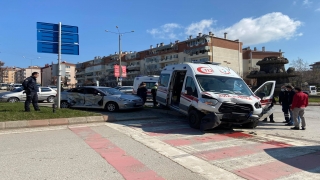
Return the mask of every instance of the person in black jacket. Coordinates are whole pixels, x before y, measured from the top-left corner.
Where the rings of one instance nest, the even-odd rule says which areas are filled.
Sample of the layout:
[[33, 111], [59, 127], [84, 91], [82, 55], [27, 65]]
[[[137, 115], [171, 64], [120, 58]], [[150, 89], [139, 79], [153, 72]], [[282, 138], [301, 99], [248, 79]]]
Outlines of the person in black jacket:
[[[288, 90], [288, 94], [289, 110], [291, 106], [293, 101], [293, 98], [295, 94], [294, 87], [291, 86], [291, 85], [287, 85], [289, 86], [286, 86], [287, 92]], [[293, 117], [293, 113], [290, 109], [289, 111], [290, 115], [290, 121], [286, 124], [284, 125], [288, 126], [292, 126], [294, 123]], [[298, 121], [300, 122], [300, 117], [298, 117]]]
[[[270, 106], [267, 108], [271, 108], [275, 105], [273, 104], [276, 104], [276, 101], [274, 97], [272, 97], [272, 101]], [[274, 120], [273, 113], [269, 116], [270, 122], [274, 123], [275, 121]], [[263, 121], [263, 122], [267, 122], [267, 118], [266, 117]]]
[[145, 104], [147, 96], [147, 91], [148, 91], [146, 87], [146, 83], [142, 82], [139, 87], [137, 91], [137, 95], [142, 99], [144, 104]]
[[25, 79], [22, 85], [25, 91], [27, 97], [25, 103], [25, 112], [30, 112], [30, 105], [31, 101], [33, 105], [35, 111], [40, 111], [38, 104], [38, 94], [37, 94], [39, 90], [36, 82], [36, 78], [40, 75], [39, 74], [38, 72], [33, 72], [31, 76]]
[[282, 110], [284, 114], [285, 119], [286, 120], [282, 122], [284, 123], [288, 123], [290, 122], [289, 113], [290, 109], [289, 98], [289, 93], [284, 85], [283, 87], [282, 85], [281, 90], [281, 91], [279, 95], [279, 103], [282, 107]]

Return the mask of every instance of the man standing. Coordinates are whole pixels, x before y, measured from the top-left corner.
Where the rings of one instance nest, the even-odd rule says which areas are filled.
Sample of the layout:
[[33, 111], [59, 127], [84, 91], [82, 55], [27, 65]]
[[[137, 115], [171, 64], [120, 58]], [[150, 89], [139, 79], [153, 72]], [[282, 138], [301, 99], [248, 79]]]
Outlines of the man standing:
[[285, 120], [283, 123], [288, 123], [286, 124], [290, 123], [289, 113], [290, 109], [289, 104], [289, 94], [285, 86], [282, 86], [281, 89], [281, 91], [279, 95], [279, 103], [282, 107], [282, 110], [284, 114]]
[[27, 97], [25, 103], [25, 110], [26, 112], [30, 112], [30, 105], [31, 101], [35, 110], [36, 111], [40, 111], [38, 104], [38, 94], [37, 96], [38, 91], [38, 87], [36, 82], [36, 78], [40, 75], [39, 74], [38, 72], [33, 72], [31, 77], [26, 78], [23, 83], [22, 86], [23, 86]]
[[294, 91], [292, 86], [291, 85], [287, 85], [286, 88], [288, 92], [288, 100], [290, 111], [289, 109], [290, 117], [290, 123], [289, 121], [286, 125], [285, 123], [286, 126], [290, 126], [294, 124], [293, 113], [290, 107], [291, 107], [293, 100], [294, 94], [295, 96], [295, 91]]
[[153, 106], [156, 107], [158, 103], [157, 102], [156, 100], [157, 90], [158, 83], [154, 83], [156, 84], [152, 87], [151, 92], [151, 93], [153, 97]]
[[304, 113], [305, 109], [308, 105], [308, 95], [307, 95], [301, 91], [301, 88], [296, 87], [295, 90], [296, 93], [295, 94], [292, 103], [291, 110], [293, 111], [293, 115], [294, 123], [295, 126], [290, 129], [297, 130], [301, 129], [300, 128], [299, 126], [300, 122], [298, 121], [298, 117], [300, 117], [302, 126], [302, 130], [305, 130], [306, 128], [306, 124], [304, 116]]

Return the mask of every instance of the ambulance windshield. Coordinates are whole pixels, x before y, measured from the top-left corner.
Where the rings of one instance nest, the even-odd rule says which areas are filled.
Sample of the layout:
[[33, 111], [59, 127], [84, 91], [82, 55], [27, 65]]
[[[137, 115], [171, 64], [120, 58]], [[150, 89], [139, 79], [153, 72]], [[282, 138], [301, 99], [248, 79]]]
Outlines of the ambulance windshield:
[[252, 92], [249, 88], [241, 78], [237, 78], [222, 76], [213, 76], [201, 75], [197, 75], [196, 78], [200, 87], [202, 91], [217, 93], [221, 94], [222, 93], [233, 94], [250, 96], [254, 94]]

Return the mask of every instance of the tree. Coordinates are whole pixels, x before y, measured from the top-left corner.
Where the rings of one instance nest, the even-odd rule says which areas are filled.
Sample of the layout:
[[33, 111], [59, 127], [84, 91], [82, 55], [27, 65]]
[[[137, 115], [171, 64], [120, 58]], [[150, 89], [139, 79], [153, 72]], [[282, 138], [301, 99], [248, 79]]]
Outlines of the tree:
[[295, 68], [295, 74], [298, 76], [290, 78], [290, 82], [295, 86], [302, 87], [302, 86], [318, 82], [319, 84], [320, 79], [319, 74], [320, 76], [320, 72], [318, 71], [313, 71], [311, 70], [309, 65], [308, 62], [307, 62], [300, 58], [293, 60], [290, 62], [290, 66]]
[[161, 70], [162, 69], [158, 68], [158, 64], [149, 64], [151, 65], [146, 65], [145, 67], [144, 74], [147, 75], [160, 75], [161, 71]]
[[4, 82], [4, 71], [5, 69], [3, 67], [5, 63], [2, 61], [0, 61], [0, 82]]

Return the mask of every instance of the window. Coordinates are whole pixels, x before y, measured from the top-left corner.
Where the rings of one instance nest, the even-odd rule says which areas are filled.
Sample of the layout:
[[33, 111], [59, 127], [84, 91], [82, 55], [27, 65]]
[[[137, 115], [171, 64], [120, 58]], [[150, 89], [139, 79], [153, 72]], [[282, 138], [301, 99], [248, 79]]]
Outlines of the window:
[[97, 95], [98, 94], [98, 90], [97, 90], [93, 88], [86, 88], [86, 94], [90, 94]]
[[198, 95], [196, 87], [194, 82], [192, 78], [191, 77], [187, 77], [185, 85], [185, 90], [186, 90], [188, 95], [191, 95], [195, 97], [198, 97]]
[[47, 88], [41, 88], [41, 92], [51, 92], [51, 89]]
[[168, 85], [169, 80], [170, 76], [170, 74], [161, 74], [160, 78], [159, 79], [159, 86], [167, 87]]
[[68, 92], [81, 93], [83, 94], [84, 93], [84, 89], [82, 88], [75, 88], [68, 90]]

